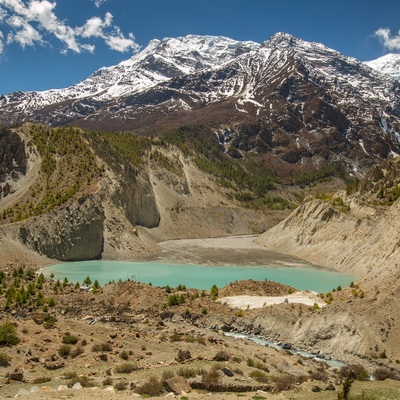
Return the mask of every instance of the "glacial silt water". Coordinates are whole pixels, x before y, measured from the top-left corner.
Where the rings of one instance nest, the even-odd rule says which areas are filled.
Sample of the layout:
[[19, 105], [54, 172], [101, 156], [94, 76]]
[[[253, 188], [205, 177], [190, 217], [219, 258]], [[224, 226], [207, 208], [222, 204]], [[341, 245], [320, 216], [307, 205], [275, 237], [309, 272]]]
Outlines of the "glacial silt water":
[[304, 290], [310, 290], [322, 293], [327, 292], [339, 286], [346, 286], [356, 277], [320, 268], [287, 267], [249, 266], [212, 266], [162, 263], [158, 262], [142, 262], [108, 261], [102, 260], [100, 261], [87, 261], [58, 264], [45, 268], [44, 272], [47, 277], [54, 273], [54, 279], [67, 279], [72, 282], [83, 282], [88, 275], [93, 282], [96, 278], [102, 286], [111, 281], [126, 280], [128, 279], [145, 283], [150, 283], [156, 286], [168, 286], [175, 287], [179, 284], [183, 284], [188, 287], [200, 289], [209, 289], [214, 284], [221, 288], [233, 281], [251, 279], [259, 281], [267, 279], [285, 284]]

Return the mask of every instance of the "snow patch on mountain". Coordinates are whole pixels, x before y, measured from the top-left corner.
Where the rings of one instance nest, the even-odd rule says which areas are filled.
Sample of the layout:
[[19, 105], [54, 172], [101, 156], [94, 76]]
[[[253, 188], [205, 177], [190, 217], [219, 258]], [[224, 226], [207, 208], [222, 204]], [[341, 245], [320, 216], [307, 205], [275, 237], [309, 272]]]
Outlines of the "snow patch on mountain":
[[394, 78], [400, 82], [400, 54], [390, 53], [378, 58], [374, 60], [365, 62], [366, 65], [377, 71], [390, 76]]
[[48, 105], [61, 102], [65, 100], [91, 98], [95, 101], [108, 101], [114, 98], [133, 95], [176, 77], [190, 74], [208, 68], [214, 68], [233, 59], [239, 55], [260, 47], [258, 43], [247, 41], [239, 41], [219, 36], [207, 36], [189, 35], [184, 37], [172, 38], [166, 38], [160, 41], [156, 39], [151, 41], [146, 48], [129, 59], [114, 66], [101, 68], [81, 82], [68, 88], [47, 90], [38, 92], [18, 92], [5, 96], [0, 96], [0, 105], [12, 103], [22, 111], [29, 112]]

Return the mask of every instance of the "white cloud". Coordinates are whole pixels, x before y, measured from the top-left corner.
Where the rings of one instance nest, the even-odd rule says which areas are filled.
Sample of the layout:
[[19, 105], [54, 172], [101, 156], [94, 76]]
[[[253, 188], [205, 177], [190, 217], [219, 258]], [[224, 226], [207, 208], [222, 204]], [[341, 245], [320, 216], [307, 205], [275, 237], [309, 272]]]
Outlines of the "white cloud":
[[375, 32], [375, 36], [378, 37], [383, 44], [383, 46], [389, 50], [394, 51], [400, 51], [400, 29], [397, 35], [392, 36], [391, 33], [390, 29], [386, 28], [380, 28]]
[[94, 3], [97, 8], [99, 8], [102, 4], [106, 3], [107, 0], [93, 0]]
[[3, 37], [4, 37], [2, 32], [0, 30], [0, 54], [2, 54], [4, 49]]
[[0, 8], [0, 23], [7, 17], [7, 13], [5, 12], [6, 11]]
[[7, 43], [18, 42], [24, 49], [26, 45], [27, 46], [34, 46], [35, 42], [42, 43], [42, 38], [39, 32], [30, 25], [27, 21], [20, 17], [16, 16], [12, 16], [6, 21], [11, 27], [15, 28], [15, 32], [9, 33], [7, 37]]
[[106, 36], [104, 33], [104, 28], [107, 28], [111, 26], [112, 16], [110, 13], [106, 13], [104, 21], [98, 17], [94, 17], [86, 21], [85, 25], [84, 25], [76, 30], [79, 35], [84, 38], [95, 37], [100, 37], [104, 38]]
[[[84, 51], [92, 53], [96, 50], [94, 43], [87, 43], [87, 40], [102, 39], [108, 45], [110, 49], [121, 52], [134, 51], [138, 51], [139, 47], [132, 33], [127, 36], [123, 34], [118, 26], [112, 26], [113, 15], [107, 11], [103, 19], [99, 17], [93, 17], [87, 20], [84, 25], [77, 27], [71, 27], [67, 22], [58, 18], [55, 12], [56, 7], [56, 3], [48, 0], [0, 0], [0, 22], [7, 27], [8, 31], [7, 40], [7, 44], [15, 42], [19, 44], [23, 47], [28, 46], [33, 46], [37, 43], [44, 44], [53, 38], [57, 38], [65, 47], [60, 51], [65, 54], [69, 51], [80, 53]], [[106, 0], [95, 0], [95, 4], [98, 8]]]
[[105, 41], [108, 46], [112, 49], [121, 52], [126, 52], [130, 50], [131, 49], [136, 52], [140, 49], [140, 47], [135, 41], [135, 39], [132, 33], [129, 34], [129, 38], [125, 38], [123, 34], [120, 32], [119, 28], [116, 28], [116, 33], [115, 35], [111, 35], [105, 38]]

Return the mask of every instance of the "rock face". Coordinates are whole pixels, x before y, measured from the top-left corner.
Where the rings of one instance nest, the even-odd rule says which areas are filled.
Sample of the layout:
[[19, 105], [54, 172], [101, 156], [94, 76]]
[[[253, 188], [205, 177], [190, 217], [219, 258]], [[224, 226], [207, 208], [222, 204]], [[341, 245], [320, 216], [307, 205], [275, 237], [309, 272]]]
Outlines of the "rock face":
[[399, 200], [383, 213], [367, 206], [363, 206], [354, 201], [350, 202], [350, 211], [343, 212], [325, 202], [318, 200], [313, 200], [304, 203], [291, 214], [288, 218], [259, 237], [257, 242], [274, 251], [285, 252], [318, 264], [348, 272], [352, 272], [364, 277], [370, 272], [374, 275], [383, 273], [388, 274], [396, 264], [400, 256], [397, 233], [400, 222], [399, 216], [400, 206]]
[[0, 130], [0, 199], [7, 196], [11, 192], [13, 183], [17, 181], [22, 176], [26, 174], [27, 166], [27, 157], [25, 151], [25, 144], [18, 134], [2, 127]]
[[104, 240], [103, 236], [104, 214], [98, 203], [92, 197], [88, 196], [77, 200], [67, 207], [57, 210], [38, 218], [23, 223], [20, 228], [20, 240], [28, 247], [47, 257], [64, 261], [72, 261], [88, 259], [96, 259], [101, 258]]
[[127, 220], [134, 225], [139, 225], [148, 228], [153, 228], [159, 225], [160, 220], [160, 216], [153, 191], [147, 175], [144, 173], [137, 175], [129, 165], [126, 165], [123, 172], [123, 177], [113, 196], [113, 200], [116, 206], [123, 209]]

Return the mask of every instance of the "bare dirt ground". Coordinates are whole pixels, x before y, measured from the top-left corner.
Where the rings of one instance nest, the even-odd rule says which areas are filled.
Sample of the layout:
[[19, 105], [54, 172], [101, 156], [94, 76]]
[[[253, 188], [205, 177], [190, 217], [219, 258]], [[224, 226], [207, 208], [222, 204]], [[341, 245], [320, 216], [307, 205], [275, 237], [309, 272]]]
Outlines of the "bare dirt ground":
[[155, 255], [148, 256], [145, 258], [170, 263], [185, 263], [209, 265], [238, 265], [259, 266], [263, 265], [270, 266], [300, 266], [307, 267], [322, 268], [315, 264], [290, 256], [278, 252], [270, 251], [254, 241], [259, 236], [253, 235], [244, 235], [242, 236], [234, 236], [198, 239], [186, 239], [162, 241], [157, 244], [163, 249]]

